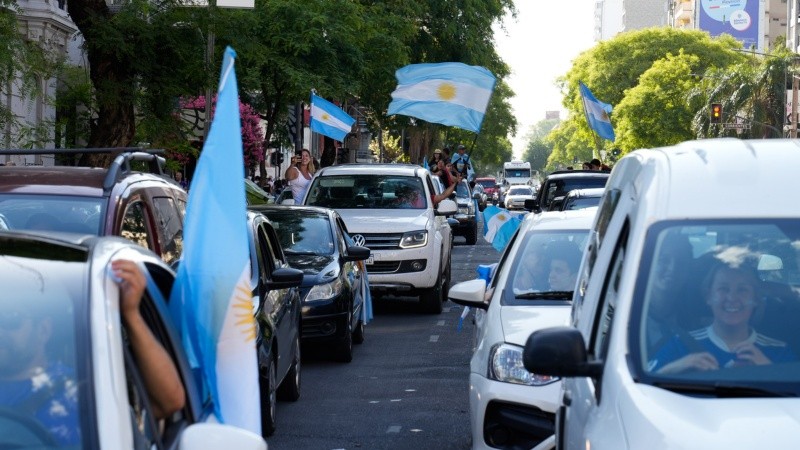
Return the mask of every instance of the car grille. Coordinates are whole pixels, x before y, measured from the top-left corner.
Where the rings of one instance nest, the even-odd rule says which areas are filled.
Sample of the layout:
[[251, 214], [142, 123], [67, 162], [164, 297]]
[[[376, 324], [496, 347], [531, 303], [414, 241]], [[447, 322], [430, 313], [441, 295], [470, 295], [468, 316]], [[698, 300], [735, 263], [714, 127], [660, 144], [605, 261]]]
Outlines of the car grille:
[[398, 249], [400, 241], [403, 235], [402, 233], [387, 233], [385, 234], [362, 234], [365, 239], [365, 246], [373, 250]]
[[400, 261], [385, 261], [387, 262], [376, 261], [375, 263], [370, 265], [366, 265], [366, 269], [368, 273], [372, 274], [385, 273], [394, 273], [398, 271], [401, 263]]

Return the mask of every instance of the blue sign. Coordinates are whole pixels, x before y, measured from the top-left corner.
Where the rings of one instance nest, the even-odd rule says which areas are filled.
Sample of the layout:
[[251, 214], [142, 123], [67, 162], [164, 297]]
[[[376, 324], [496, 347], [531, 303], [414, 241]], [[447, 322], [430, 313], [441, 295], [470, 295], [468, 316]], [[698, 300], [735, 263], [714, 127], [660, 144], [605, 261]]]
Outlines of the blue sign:
[[760, 1], [756, 0], [700, 0], [701, 7], [698, 16], [698, 28], [708, 32], [713, 38], [725, 33], [731, 35], [742, 43], [744, 48], [762, 50], [759, 46], [760, 28]]

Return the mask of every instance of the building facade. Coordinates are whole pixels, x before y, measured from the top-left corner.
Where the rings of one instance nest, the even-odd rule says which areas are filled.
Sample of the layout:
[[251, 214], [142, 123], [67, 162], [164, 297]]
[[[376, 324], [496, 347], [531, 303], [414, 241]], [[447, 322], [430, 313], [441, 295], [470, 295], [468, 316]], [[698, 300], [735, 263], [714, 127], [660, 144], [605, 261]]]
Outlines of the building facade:
[[670, 2], [666, 0], [595, 0], [595, 28], [594, 37], [596, 41], [602, 41], [612, 38], [622, 32], [652, 27], [668, 25], [668, 13]]

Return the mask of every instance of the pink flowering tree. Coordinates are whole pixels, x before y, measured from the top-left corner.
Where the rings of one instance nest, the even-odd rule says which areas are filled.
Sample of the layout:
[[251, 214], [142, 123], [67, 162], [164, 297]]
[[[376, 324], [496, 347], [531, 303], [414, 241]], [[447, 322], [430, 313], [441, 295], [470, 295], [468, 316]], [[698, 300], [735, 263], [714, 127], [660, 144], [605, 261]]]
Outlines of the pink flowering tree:
[[[242, 102], [240, 98], [239, 105], [241, 123], [243, 150], [244, 159], [248, 174], [263, 160], [264, 154], [263, 148], [264, 142], [264, 132], [260, 125], [260, 117], [250, 105]], [[204, 111], [206, 108], [205, 96], [196, 97], [182, 98], [180, 102], [181, 109], [187, 110]], [[184, 164], [190, 157], [184, 153], [178, 153], [174, 154], [170, 152], [169, 157], [176, 160]], [[216, 94], [212, 101], [212, 115], [216, 106]]]

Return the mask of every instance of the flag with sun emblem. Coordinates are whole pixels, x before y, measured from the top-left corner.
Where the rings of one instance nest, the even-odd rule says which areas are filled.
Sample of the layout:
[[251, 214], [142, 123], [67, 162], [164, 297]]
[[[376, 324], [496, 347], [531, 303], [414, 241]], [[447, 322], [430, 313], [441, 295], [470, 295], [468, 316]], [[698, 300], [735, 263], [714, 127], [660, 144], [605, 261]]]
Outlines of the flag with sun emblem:
[[581, 96], [583, 101], [585, 115], [591, 128], [602, 138], [613, 141], [615, 140], [615, 134], [608, 114], [612, 113], [612, 105], [597, 100], [586, 85], [581, 82], [579, 84]]
[[312, 93], [311, 98], [310, 127], [311, 131], [319, 133], [338, 141], [343, 142], [346, 135], [351, 132], [352, 126], [355, 121], [352, 117], [345, 113], [341, 108], [330, 102]]
[[235, 52], [229, 46], [225, 51], [218, 91], [218, 101], [208, 137], [200, 154], [187, 203], [184, 227], [184, 248], [171, 294], [170, 307], [193, 367], [200, 372], [214, 404], [214, 411], [219, 421], [261, 434], [255, 319], [253, 315], [253, 302], [249, 280], [251, 275], [246, 217], [245, 178], [237, 82], [234, 67]]
[[478, 133], [480, 129], [496, 80], [495, 76], [485, 68], [478, 66], [471, 66], [461, 63], [447, 62], [449, 63], [429, 63], [408, 65], [396, 71], [398, 85], [395, 91], [391, 94], [393, 99], [389, 105], [387, 115], [399, 114], [418, 118], [426, 121], [460, 128]]

